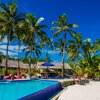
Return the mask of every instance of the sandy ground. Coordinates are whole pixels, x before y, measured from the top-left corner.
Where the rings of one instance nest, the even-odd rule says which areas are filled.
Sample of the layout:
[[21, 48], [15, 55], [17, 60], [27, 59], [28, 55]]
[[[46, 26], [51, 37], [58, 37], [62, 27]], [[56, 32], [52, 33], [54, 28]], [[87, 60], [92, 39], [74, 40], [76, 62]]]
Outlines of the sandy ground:
[[94, 82], [91, 81], [89, 84], [83, 85], [77, 85], [69, 86], [67, 90], [62, 93], [58, 99], [59, 100], [100, 100], [100, 81]]

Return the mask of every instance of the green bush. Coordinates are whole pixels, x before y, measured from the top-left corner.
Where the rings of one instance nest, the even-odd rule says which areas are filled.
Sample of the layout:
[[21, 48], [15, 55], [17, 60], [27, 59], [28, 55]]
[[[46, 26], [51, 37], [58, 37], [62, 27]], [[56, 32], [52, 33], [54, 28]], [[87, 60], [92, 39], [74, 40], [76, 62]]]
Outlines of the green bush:
[[81, 81], [85, 82], [83, 83], [89, 83], [89, 81], [90, 80], [86, 79]]
[[68, 87], [66, 86], [74, 85], [75, 84], [74, 80], [72, 81], [65, 81], [61, 83], [62, 87]]

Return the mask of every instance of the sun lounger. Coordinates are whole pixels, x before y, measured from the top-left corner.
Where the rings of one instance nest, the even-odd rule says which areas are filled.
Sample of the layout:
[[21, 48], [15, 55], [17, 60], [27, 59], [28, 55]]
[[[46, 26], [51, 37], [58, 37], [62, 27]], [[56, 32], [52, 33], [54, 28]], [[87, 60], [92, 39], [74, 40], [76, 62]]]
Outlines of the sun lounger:
[[4, 76], [4, 79], [10, 79], [10, 76]]

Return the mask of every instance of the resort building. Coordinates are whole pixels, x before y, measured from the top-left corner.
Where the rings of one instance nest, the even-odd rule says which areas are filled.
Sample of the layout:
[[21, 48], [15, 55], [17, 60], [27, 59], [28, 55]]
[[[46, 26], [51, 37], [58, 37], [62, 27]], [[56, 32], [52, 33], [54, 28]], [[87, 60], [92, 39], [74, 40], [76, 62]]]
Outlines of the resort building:
[[[31, 68], [34, 72], [34, 69], [40, 69], [41, 74], [42, 73], [47, 71], [48, 68], [50, 72], [54, 73], [55, 71], [58, 72], [56, 71], [60, 72], [59, 71], [61, 72], [62, 68], [62, 63], [58, 63], [54, 62], [51, 63], [55, 65], [53, 66], [40, 66], [45, 62], [37, 62], [39, 63], [32, 65], [34, 64], [31, 64]], [[13, 60], [8, 60], [8, 68], [9, 70], [13, 70], [17, 71], [18, 67], [18, 62]], [[73, 72], [72, 68], [66, 63], [65, 64], [65, 75], [67, 76], [72, 74]], [[28, 71], [29, 67], [29, 64], [26, 64], [22, 62], [20, 62], [20, 70], [22, 71], [26, 71], [24, 72]], [[0, 65], [0, 69], [4, 69], [5, 67], [5, 58]]]

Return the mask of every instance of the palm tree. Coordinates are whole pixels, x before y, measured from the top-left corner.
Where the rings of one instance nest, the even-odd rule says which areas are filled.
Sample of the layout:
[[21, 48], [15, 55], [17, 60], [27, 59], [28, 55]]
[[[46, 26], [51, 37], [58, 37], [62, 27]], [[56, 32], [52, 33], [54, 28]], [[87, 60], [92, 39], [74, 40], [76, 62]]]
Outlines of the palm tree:
[[[100, 44], [99, 40], [95, 41], [97, 42], [91, 43], [91, 39], [87, 39], [83, 45], [82, 44], [83, 54], [84, 58], [87, 62], [86, 66], [89, 66], [87, 67], [92, 69], [91, 73], [92, 72], [93, 73], [97, 71], [95, 70], [97, 66], [98, 67], [99, 66], [98, 59], [98, 53], [100, 50], [100, 46], [99, 42]], [[96, 66], [95, 67], [95, 65], [96, 65]]]
[[46, 57], [47, 61], [51, 60], [49, 58], [49, 54], [48, 56], [49, 53], [48, 52], [49, 50], [53, 50], [54, 45], [52, 39], [46, 36], [45, 39], [45, 41], [41, 43], [46, 49]]
[[2, 63], [2, 61], [4, 58], [4, 56], [2, 52], [0, 52], [0, 63]]
[[[57, 22], [53, 22], [53, 24], [57, 25], [51, 28], [52, 30], [56, 30], [55, 34], [54, 32], [54, 37], [56, 37], [60, 34], [63, 33], [64, 39], [64, 47], [65, 49], [66, 48], [66, 33], [70, 33], [71, 35], [74, 34], [74, 30], [73, 32], [72, 28], [76, 28], [79, 26], [76, 24], [68, 24], [68, 21], [66, 13], [65, 15], [64, 13], [61, 17], [60, 15]], [[63, 74], [61, 75], [64, 75], [64, 61], [63, 63], [63, 67], [62, 69], [63, 71], [62, 70]], [[63, 54], [64, 52], [65, 54], [65, 50], [64, 48], [64, 50]], [[62, 58], [65, 58], [64, 54], [63, 55], [64, 57]]]
[[91, 54], [92, 48], [91, 39], [86, 39], [83, 44], [82, 47], [83, 52], [82, 53], [84, 54], [82, 54], [85, 59], [87, 59], [88, 62], [90, 67], [92, 67], [91, 56], [93, 55]]
[[38, 38], [43, 41], [45, 36], [48, 35], [41, 29], [46, 28], [48, 27], [45, 25], [40, 25], [40, 22], [44, 20], [44, 18], [42, 17], [38, 19], [36, 19], [36, 17], [31, 14], [27, 14], [26, 17], [26, 24], [27, 22], [26, 30], [26, 34], [25, 43], [28, 44], [29, 40], [33, 43], [34, 43], [34, 40]]
[[[56, 52], [57, 50], [62, 57], [62, 62], [64, 65], [64, 49], [66, 52], [67, 48], [67, 46], [65, 49], [64, 44], [64, 42], [60, 37], [57, 42], [54, 43], [55, 48], [56, 46]], [[64, 75], [64, 73], [62, 69], [62, 78]], [[66, 44], [67, 44], [67, 43], [66, 42]]]
[[16, 25], [15, 32], [16, 32], [16, 36], [18, 40], [18, 72], [20, 75], [20, 59], [19, 61], [20, 57], [20, 51], [21, 41], [22, 43], [25, 37], [25, 25], [24, 27], [25, 21], [25, 16], [23, 14], [20, 20]]
[[2, 4], [1, 2], [0, 7], [1, 8], [3, 9], [1, 10], [0, 11], [0, 23], [1, 21], [0, 25], [1, 31], [0, 29], [1, 38], [4, 38], [4, 36], [7, 36], [7, 44], [6, 55], [6, 59], [5, 72], [6, 76], [7, 74], [8, 60], [8, 48], [11, 41], [15, 38], [15, 34], [16, 32], [15, 31], [16, 23], [22, 19], [20, 18], [22, 18], [20, 13], [18, 13], [17, 8], [17, 6], [15, 2], [11, 2], [13, 3], [9, 3], [8, 5], [6, 4]]
[[[33, 48], [37, 48], [35, 46], [36, 42], [40, 42], [40, 40], [43, 41], [44, 41], [44, 40], [47, 35], [47, 34], [41, 29], [46, 28], [48, 27], [45, 25], [40, 25], [40, 22], [44, 20], [44, 18], [42, 17], [38, 19], [36, 19], [36, 17], [31, 14], [27, 14], [26, 17], [26, 36], [24, 40], [24, 43], [27, 47], [28, 45], [28, 48], [30, 51], [29, 50], [30, 54], [32, 54], [32, 51], [36, 50]], [[31, 65], [29, 62], [29, 66], [31, 66]], [[30, 60], [31, 60], [31, 55], [30, 56]], [[38, 50], [37, 50], [38, 52], [40, 51]], [[30, 62], [32, 61], [28, 61]], [[38, 53], [37, 54], [38, 56]]]
[[[72, 59], [73, 62], [74, 60], [74, 72], [76, 70], [76, 66], [79, 64], [76, 63], [77, 59], [78, 61], [81, 53], [82, 42], [83, 43], [82, 41], [82, 37], [80, 33], [77, 34], [75, 34], [73, 35], [74, 39], [75, 40], [70, 40], [68, 41], [69, 45], [67, 49], [68, 59]], [[76, 74], [75, 76], [74, 74], [74, 80], [75, 78]]]
[[93, 55], [92, 56], [96, 55], [99, 51], [100, 53], [100, 39], [97, 39], [96, 42], [93, 43], [91, 51]]
[[69, 45], [67, 50], [68, 56], [68, 58], [74, 59], [72, 60], [74, 61], [78, 60], [79, 56], [81, 52], [82, 42], [83, 44], [82, 39], [82, 37], [80, 33], [76, 34], [74, 34], [73, 38], [74, 36], [74, 40], [70, 40], [68, 41]]
[[25, 51], [26, 51], [26, 56], [30, 57], [29, 58], [29, 73], [31, 73], [31, 65], [32, 61], [31, 63], [32, 56], [32, 54], [34, 58], [34, 55], [38, 56], [38, 58], [41, 53], [40, 51], [41, 47], [41, 46], [36, 43], [36, 41], [34, 41], [33, 45], [31, 45], [31, 41], [27, 46], [27, 47], [22, 50]]

